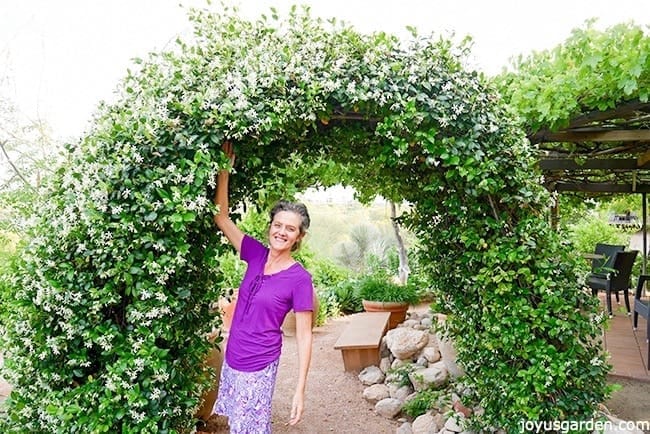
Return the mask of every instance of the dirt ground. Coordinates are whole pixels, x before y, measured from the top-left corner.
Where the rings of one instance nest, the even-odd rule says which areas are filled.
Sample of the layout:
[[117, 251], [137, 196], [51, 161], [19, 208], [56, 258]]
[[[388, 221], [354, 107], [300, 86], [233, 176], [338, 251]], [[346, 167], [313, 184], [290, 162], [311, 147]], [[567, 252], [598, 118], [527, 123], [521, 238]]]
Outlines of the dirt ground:
[[[373, 406], [363, 399], [362, 394], [364, 387], [353, 374], [344, 372], [343, 363], [340, 351], [333, 349], [335, 342], [348, 321], [345, 317], [330, 320], [323, 326], [314, 329], [313, 355], [306, 393], [305, 411], [302, 421], [294, 427], [285, 425], [289, 418], [292, 395], [295, 386], [297, 365], [296, 338], [285, 336], [273, 404], [273, 434], [293, 433], [318, 434], [351, 434], [358, 433], [387, 434], [394, 433], [402, 423], [396, 420], [389, 420], [375, 414]], [[622, 419], [636, 421], [650, 419], [650, 383], [612, 377], [612, 381], [622, 386], [606, 404], [611, 413]], [[209, 422], [207, 432], [220, 433], [228, 432], [221, 421], [213, 418]]]
[[612, 377], [609, 382], [621, 386], [621, 389], [613, 393], [612, 397], [605, 404], [611, 413], [621, 419], [628, 421], [646, 421], [650, 420], [650, 382], [645, 382], [616, 377]]
[[[374, 413], [374, 405], [368, 403], [362, 396], [364, 386], [359, 381], [356, 375], [345, 372], [340, 351], [333, 348], [335, 343], [348, 320], [344, 317], [329, 320], [325, 325], [315, 328], [312, 359], [306, 390], [305, 409], [301, 422], [292, 427], [286, 424], [290, 417], [291, 404], [297, 376], [298, 357], [295, 337], [285, 336], [273, 403], [273, 433], [337, 434], [342, 433], [394, 433], [399, 423], [379, 416]], [[222, 421], [213, 418], [209, 420], [207, 432], [220, 433], [228, 432]]]

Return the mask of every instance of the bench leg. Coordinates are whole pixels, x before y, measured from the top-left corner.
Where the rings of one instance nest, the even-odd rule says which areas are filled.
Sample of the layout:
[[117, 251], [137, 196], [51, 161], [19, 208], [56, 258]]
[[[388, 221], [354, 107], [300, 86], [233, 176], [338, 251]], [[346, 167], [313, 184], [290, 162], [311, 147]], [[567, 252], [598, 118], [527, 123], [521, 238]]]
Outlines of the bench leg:
[[359, 349], [341, 350], [344, 364], [344, 370], [347, 372], [359, 372], [365, 368], [373, 365], [378, 366], [380, 361], [379, 348], [373, 349]]

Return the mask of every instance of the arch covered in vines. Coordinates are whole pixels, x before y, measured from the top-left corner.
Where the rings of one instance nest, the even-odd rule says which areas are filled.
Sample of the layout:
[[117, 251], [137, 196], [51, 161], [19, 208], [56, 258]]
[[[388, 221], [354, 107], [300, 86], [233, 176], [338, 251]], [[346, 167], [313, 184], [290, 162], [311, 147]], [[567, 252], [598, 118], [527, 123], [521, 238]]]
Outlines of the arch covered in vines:
[[252, 23], [227, 10], [219, 14], [193, 10], [194, 38], [179, 41], [173, 50], [153, 54], [123, 80], [118, 102], [100, 107], [90, 132], [67, 151], [67, 160], [54, 178], [31, 239], [7, 284], [16, 295], [6, 319], [3, 348], [13, 390], [3, 427], [8, 433], [27, 428], [39, 432], [181, 432], [189, 428], [206, 376], [202, 361], [209, 346], [204, 335], [214, 326], [209, 308], [221, 291], [218, 257], [227, 249], [213, 225], [212, 189], [216, 172], [228, 164], [219, 147], [225, 139], [234, 141], [239, 161], [232, 179], [232, 203], [267, 203], [310, 187], [342, 182], [355, 187], [362, 199], [379, 195], [414, 205], [402, 221], [418, 236], [423, 263], [435, 284], [436, 309], [447, 314], [446, 329], [453, 336], [469, 392], [467, 400], [486, 409], [476, 425], [517, 431], [519, 420], [584, 420], [607, 395], [605, 360], [597, 340], [599, 323], [592, 298], [580, 290], [567, 249], [548, 225], [545, 212], [551, 197], [538, 183], [532, 150], [495, 92], [481, 75], [464, 65], [468, 46], [430, 35], [414, 35], [407, 43], [383, 32], [364, 36], [344, 24], [325, 23], [296, 8], [284, 19], [273, 13]]

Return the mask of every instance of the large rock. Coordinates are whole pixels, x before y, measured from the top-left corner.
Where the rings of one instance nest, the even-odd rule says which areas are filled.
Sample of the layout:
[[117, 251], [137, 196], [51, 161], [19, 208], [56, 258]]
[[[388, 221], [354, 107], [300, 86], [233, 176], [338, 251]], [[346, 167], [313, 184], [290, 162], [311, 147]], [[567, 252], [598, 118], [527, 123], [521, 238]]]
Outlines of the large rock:
[[359, 373], [358, 377], [362, 384], [368, 386], [380, 383], [384, 383], [385, 375], [377, 366], [370, 366], [365, 368]]
[[431, 434], [438, 433], [440, 427], [438, 425], [436, 420], [431, 413], [426, 413], [419, 416], [412, 422], [411, 429], [414, 434]]
[[449, 375], [444, 363], [441, 361], [429, 366], [428, 368], [417, 369], [409, 373], [409, 379], [413, 385], [413, 386], [416, 391], [420, 391], [428, 389], [432, 387], [436, 388], [440, 388], [447, 382]]
[[438, 349], [438, 340], [437, 335], [433, 333], [429, 333], [429, 336], [428, 341], [426, 347], [433, 347], [437, 349]]
[[438, 346], [442, 359], [450, 375], [454, 378], [458, 378], [464, 375], [463, 369], [456, 363], [457, 359], [457, 353], [450, 339], [447, 339], [442, 333], [437, 335]]
[[412, 362], [411, 360], [402, 360], [395, 358], [392, 363], [391, 366], [391, 370], [397, 370], [402, 367], [406, 366], [410, 366]]
[[428, 346], [422, 349], [422, 356], [426, 359], [428, 363], [433, 363], [437, 362], [441, 359], [441, 355], [437, 347], [430, 347]]
[[403, 327], [412, 328], [417, 325], [420, 325], [420, 321], [419, 320], [411, 319], [407, 319], [407, 320], [400, 324], [399, 327]]
[[391, 397], [390, 394], [389, 387], [383, 384], [375, 384], [371, 386], [364, 389], [363, 394], [364, 399], [373, 404], [375, 404], [380, 401], [387, 398]]
[[413, 432], [411, 428], [411, 424], [409, 422], [405, 422], [397, 428], [396, 433], [397, 434], [413, 434]]
[[388, 331], [386, 335], [386, 344], [389, 349], [396, 359], [406, 360], [412, 357], [428, 344], [428, 333], [420, 330], [416, 330], [409, 328], [404, 328], [400, 327], [395, 329]]
[[402, 405], [402, 401], [392, 398], [387, 398], [378, 402], [375, 406], [375, 411], [380, 415], [386, 418], [391, 419], [398, 415], [401, 411]]
[[464, 418], [460, 415], [456, 413], [450, 417], [449, 417], [445, 423], [444, 428], [449, 431], [459, 433], [463, 431], [462, 425], [464, 420]]
[[413, 388], [409, 385], [402, 385], [393, 383], [388, 385], [388, 390], [390, 398], [391, 397], [399, 400], [405, 402], [408, 397], [414, 392]]
[[382, 372], [387, 373], [391, 368], [391, 358], [389, 357], [383, 357], [380, 361], [380, 363], [379, 367]]

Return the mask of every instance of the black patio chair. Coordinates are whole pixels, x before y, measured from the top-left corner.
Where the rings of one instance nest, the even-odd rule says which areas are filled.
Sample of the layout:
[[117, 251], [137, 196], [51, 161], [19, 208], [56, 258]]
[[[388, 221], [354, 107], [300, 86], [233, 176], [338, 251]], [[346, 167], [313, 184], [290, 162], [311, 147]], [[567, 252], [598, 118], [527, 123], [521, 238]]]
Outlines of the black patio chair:
[[613, 316], [611, 298], [611, 293], [615, 294], [617, 301], [619, 301], [618, 291], [623, 291], [625, 303], [627, 309], [628, 315], [631, 313], [629, 298], [629, 291], [632, 268], [639, 252], [635, 250], [629, 251], [620, 251], [616, 252], [613, 259], [612, 270], [603, 276], [599, 274], [590, 274], [587, 278], [587, 284], [591, 289], [593, 295], [597, 295], [599, 290], [604, 290], [606, 294], [607, 309], [609, 316]]
[[650, 299], [643, 296], [643, 291], [644, 283], [650, 279], [650, 275], [640, 275], [638, 281], [634, 297], [634, 303], [633, 326], [635, 331], [637, 329], [638, 321], [638, 316], [640, 315], [646, 319], [646, 340], [648, 343], [648, 353], [646, 359], [646, 368], [650, 371]]
[[606, 277], [606, 275], [613, 267], [615, 252], [626, 250], [624, 245], [614, 245], [602, 243], [597, 243], [594, 250], [595, 255], [602, 255], [604, 258], [594, 258], [592, 261], [592, 268], [591, 273], [600, 277]]

